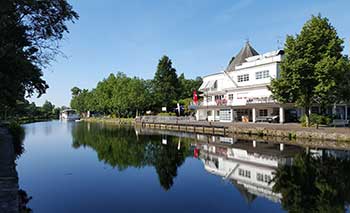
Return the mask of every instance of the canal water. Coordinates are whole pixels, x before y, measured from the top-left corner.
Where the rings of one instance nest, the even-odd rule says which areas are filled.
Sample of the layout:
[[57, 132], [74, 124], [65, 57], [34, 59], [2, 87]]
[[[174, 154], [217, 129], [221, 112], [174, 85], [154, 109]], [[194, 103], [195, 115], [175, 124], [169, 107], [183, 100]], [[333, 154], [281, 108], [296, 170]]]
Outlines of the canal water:
[[25, 125], [24, 152], [17, 157], [18, 188], [25, 192], [31, 200], [26, 205], [35, 212], [186, 212], [336, 212], [347, 212], [350, 199], [350, 152], [346, 150], [319, 149], [315, 147], [306, 148], [263, 141], [241, 141], [234, 138], [148, 129], [139, 129], [102, 124], [51, 121]]

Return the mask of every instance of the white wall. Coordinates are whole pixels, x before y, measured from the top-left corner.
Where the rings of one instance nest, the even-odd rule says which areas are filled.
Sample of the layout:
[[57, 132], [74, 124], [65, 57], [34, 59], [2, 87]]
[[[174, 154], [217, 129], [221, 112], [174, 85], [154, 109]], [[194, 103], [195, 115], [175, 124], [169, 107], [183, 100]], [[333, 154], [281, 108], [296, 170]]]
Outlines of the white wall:
[[[217, 81], [217, 88], [211, 90], [204, 93], [204, 105], [207, 105], [206, 96], [211, 96], [212, 101], [207, 104], [209, 105], [216, 105], [215, 99], [215, 95], [219, 95], [224, 94], [224, 98], [228, 101], [227, 105], [235, 106], [246, 105], [246, 99], [253, 98], [260, 98], [272, 96], [266, 85], [270, 84], [271, 79], [275, 78], [279, 76], [279, 63], [283, 57], [279, 55], [272, 57], [264, 58], [264, 54], [259, 60], [254, 61], [246, 62], [241, 65], [236, 67], [236, 70], [229, 73], [231, 80], [227, 75], [223, 73], [219, 73], [203, 77], [204, 83], [211, 81]], [[262, 71], [267, 70], [269, 71], [269, 77], [260, 79], [256, 79], [256, 72]], [[242, 82], [238, 82], [238, 75], [249, 74], [249, 81]], [[234, 94], [234, 100], [229, 101], [229, 94]], [[233, 79], [239, 87], [237, 88], [236, 86], [231, 79]]]

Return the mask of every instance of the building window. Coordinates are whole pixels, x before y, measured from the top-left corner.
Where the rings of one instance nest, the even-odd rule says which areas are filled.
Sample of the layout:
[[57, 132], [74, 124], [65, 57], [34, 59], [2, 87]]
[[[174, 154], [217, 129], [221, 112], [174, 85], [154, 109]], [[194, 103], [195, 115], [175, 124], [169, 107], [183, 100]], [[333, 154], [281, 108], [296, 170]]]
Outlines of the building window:
[[212, 100], [212, 96], [207, 96], [207, 102], [211, 102]]
[[224, 97], [224, 95], [216, 95], [215, 98], [215, 100], [222, 100]]
[[231, 121], [231, 110], [229, 109], [221, 109], [220, 112], [220, 120]]
[[229, 94], [228, 97], [229, 100], [233, 100], [233, 94]]
[[259, 116], [267, 116], [268, 114], [268, 110], [266, 109], [260, 109], [259, 112]]
[[237, 76], [238, 80], [238, 82], [242, 82], [249, 81], [249, 74], [242, 74], [244, 75], [239, 75]]
[[217, 89], [217, 79], [214, 83], [213, 88], [216, 89]]
[[246, 177], [246, 178], [250, 178], [251, 176], [251, 174], [249, 170], [247, 170], [239, 169], [239, 176]]
[[265, 182], [268, 183], [272, 181], [270, 180], [272, 180], [270, 175], [264, 174], [266, 175], [259, 173], [257, 173], [257, 181], [261, 182]]
[[207, 111], [207, 116], [212, 116], [212, 111], [210, 110], [211, 111]]
[[220, 116], [220, 110], [217, 110], [216, 112], [216, 116]]
[[265, 71], [260, 71], [255, 73], [256, 75], [256, 79], [260, 79], [269, 78], [270, 77], [269, 74], [269, 70], [263, 70]]

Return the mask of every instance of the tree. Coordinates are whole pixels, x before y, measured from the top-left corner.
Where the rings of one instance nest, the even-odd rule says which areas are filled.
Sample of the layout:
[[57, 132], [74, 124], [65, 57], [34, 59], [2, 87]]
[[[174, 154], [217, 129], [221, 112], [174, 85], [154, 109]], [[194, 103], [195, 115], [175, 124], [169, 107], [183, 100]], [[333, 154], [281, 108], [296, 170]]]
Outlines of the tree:
[[190, 148], [191, 140], [189, 139], [181, 138], [181, 147], [178, 149], [179, 138], [171, 136], [166, 137], [168, 141], [167, 145], [160, 144], [162, 137], [158, 135], [146, 136], [148, 135], [136, 135], [133, 128], [125, 127], [121, 127], [116, 131], [115, 127], [111, 126], [106, 126], [102, 128], [100, 124], [91, 124], [89, 129], [85, 126], [88, 124], [81, 124], [72, 129], [72, 136], [73, 140], [72, 145], [74, 148], [85, 147], [89, 147], [96, 151], [99, 160], [104, 162], [121, 171], [130, 167], [141, 168], [148, 166], [154, 167], [160, 183], [164, 190], [169, 190], [172, 186], [177, 175], [177, 170], [185, 161], [186, 157], [193, 155]]
[[157, 102], [158, 107], [162, 107], [165, 106], [169, 108], [170, 107], [173, 100], [177, 100], [179, 96], [180, 85], [177, 77], [176, 70], [172, 67], [172, 63], [168, 56], [163, 56], [159, 61], [157, 68], [157, 70], [154, 77], [154, 91], [155, 99]]
[[89, 98], [88, 100], [89, 95], [89, 91], [86, 89], [84, 89], [82, 90], [76, 87], [73, 87], [71, 90], [72, 94], [72, 98], [70, 104], [71, 108], [75, 109], [76, 110], [81, 113], [83, 112], [87, 112], [89, 110], [88, 108], [89, 102], [88, 104]]
[[293, 165], [285, 165], [278, 168], [275, 173], [273, 191], [277, 193], [281, 193], [282, 197], [281, 201], [283, 208], [289, 212], [345, 212], [345, 206], [350, 202], [350, 194], [349, 192], [350, 186], [349, 182], [350, 178], [350, 163], [349, 159], [343, 158], [336, 158], [330, 154], [330, 155], [323, 151], [322, 156], [318, 157], [311, 154], [302, 153], [295, 156], [293, 160]]
[[0, 100], [0, 108], [14, 107], [17, 100], [23, 100], [25, 96], [30, 97], [36, 92], [39, 96], [45, 92], [48, 87], [47, 83], [43, 79], [42, 70], [58, 52], [58, 42], [68, 30], [65, 22], [72, 21], [78, 18], [78, 15], [67, 2], [66, 0], [52, 0], [36, 1], [14, 0], [2, 0], [0, 10]]
[[281, 103], [295, 103], [296, 105], [304, 108], [307, 119], [308, 126], [309, 124], [310, 109], [313, 104], [319, 104], [323, 107], [327, 105], [342, 101], [340, 98], [343, 98], [341, 86], [348, 86], [342, 82], [349, 82], [349, 77], [348, 60], [342, 55], [343, 45], [343, 40], [339, 38], [335, 29], [329, 22], [327, 18], [319, 16], [314, 16], [308, 21], [304, 25], [300, 33], [295, 36], [287, 36], [285, 47], [285, 55], [281, 65], [280, 77], [272, 80], [270, 89], [274, 98]]
[[42, 111], [47, 114], [52, 114], [55, 107], [52, 103], [47, 100], [46, 100], [42, 107]]
[[149, 100], [151, 99], [147, 81], [134, 77], [133, 78], [127, 77], [123, 72], [119, 72], [115, 75], [111, 73], [108, 78], [98, 83], [97, 87], [90, 91], [74, 87], [70, 90], [72, 91], [71, 107], [82, 113], [89, 111], [108, 113], [120, 117], [130, 117], [136, 115], [136, 113], [145, 111], [150, 105]]
[[73, 87], [71, 90], [72, 96], [76, 96], [80, 94], [81, 93], [81, 89], [77, 87]]
[[198, 90], [202, 83], [203, 82], [201, 77], [197, 77], [196, 79], [186, 79], [183, 73], [179, 76], [178, 80], [180, 85], [180, 90], [179, 99], [183, 99], [192, 98], [194, 89], [195, 90]]

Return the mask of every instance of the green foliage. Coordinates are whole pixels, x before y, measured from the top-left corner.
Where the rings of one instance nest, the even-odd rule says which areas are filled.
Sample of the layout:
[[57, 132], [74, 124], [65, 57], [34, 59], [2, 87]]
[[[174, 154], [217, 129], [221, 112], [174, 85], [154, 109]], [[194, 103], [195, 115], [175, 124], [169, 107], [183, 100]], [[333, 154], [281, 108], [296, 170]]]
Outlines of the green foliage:
[[64, 0], [36, 1], [6, 0], [2, 0], [0, 10], [0, 100], [0, 109], [10, 110], [15, 107], [17, 101], [24, 101], [25, 96], [30, 97], [36, 92], [39, 96], [45, 92], [48, 87], [47, 83], [43, 79], [42, 68], [49, 63], [58, 52], [58, 42], [68, 30], [65, 22], [73, 21], [78, 18], [77, 13], [73, 11], [71, 6]]
[[294, 103], [298, 106], [305, 108], [307, 119], [309, 110], [312, 104], [318, 104], [324, 106], [349, 99], [348, 92], [343, 92], [350, 89], [349, 85], [350, 75], [349, 63], [346, 57], [342, 56], [343, 46], [343, 40], [339, 38], [335, 29], [329, 22], [327, 18], [324, 18], [319, 15], [311, 18], [303, 27], [300, 33], [295, 36], [287, 36], [285, 47], [285, 56], [281, 64], [280, 77], [272, 80], [270, 88], [275, 99], [282, 103]]
[[172, 102], [173, 100], [177, 100], [179, 98], [180, 86], [179, 81], [177, 77], [176, 70], [172, 67], [172, 63], [170, 59], [166, 56], [163, 56], [159, 61], [153, 82], [153, 86], [154, 94], [158, 108], [165, 107], [169, 108], [172, 107]]
[[53, 111], [55, 107], [52, 103], [46, 100], [42, 107], [41, 108], [43, 112], [49, 114], [53, 113]]
[[203, 82], [201, 77], [197, 77], [196, 79], [186, 79], [183, 73], [178, 78], [180, 86], [180, 92], [179, 99], [185, 99], [190, 98], [192, 101], [193, 92], [194, 90], [198, 90], [202, 83]]
[[[116, 128], [116, 126], [101, 125], [96, 123], [81, 123], [72, 129], [73, 142], [72, 146], [76, 148], [89, 146], [96, 151], [99, 159], [120, 170], [124, 170], [130, 167], [141, 168], [147, 166], [153, 166], [158, 174], [159, 181], [164, 190], [169, 190], [173, 184], [173, 180], [177, 175], [177, 168], [182, 165], [186, 157], [191, 155], [190, 149], [190, 143], [183, 138], [180, 149], [177, 148], [179, 139], [175, 137], [167, 136], [168, 144], [163, 146], [161, 136], [136, 136], [133, 128], [123, 127]], [[90, 124], [90, 128], [86, 127]]]
[[193, 101], [193, 99], [191, 96], [190, 98], [182, 99], [178, 101], [180, 105], [183, 105], [184, 109], [184, 114], [187, 115], [191, 115], [189, 114], [194, 113], [194, 110], [190, 110], [189, 108]]
[[149, 108], [149, 104], [148, 100], [151, 99], [148, 87], [147, 82], [141, 79], [135, 77], [133, 78], [128, 77], [124, 74], [119, 72], [116, 75], [112, 74], [106, 79], [98, 83], [97, 88], [90, 91], [84, 89], [82, 90], [76, 87], [72, 88], [72, 92], [71, 107], [80, 112], [95, 111], [114, 115], [116, 117], [134, 117], [137, 111], [142, 112]]
[[8, 128], [13, 140], [13, 144], [15, 153], [18, 158], [24, 151], [23, 142], [25, 135], [25, 133], [23, 127], [21, 127], [19, 123], [15, 122], [10, 122], [9, 126]]
[[322, 157], [318, 157], [304, 153], [298, 155], [294, 158], [292, 166], [286, 165], [278, 168], [275, 175], [274, 182], [273, 191], [282, 194], [282, 205], [285, 210], [289, 212], [345, 212], [345, 207], [350, 201], [350, 181], [350, 163], [349, 159], [338, 159], [323, 153]]
[[[331, 121], [331, 118], [329, 116], [314, 114], [315, 113], [311, 114], [310, 113], [310, 117], [309, 126], [316, 126], [317, 129], [320, 124], [329, 125]], [[303, 115], [300, 119], [300, 121], [303, 127], [304, 127], [308, 126], [307, 122], [307, 118], [306, 115]]]
[[7, 109], [9, 110], [0, 109], [0, 120], [16, 121], [20, 123], [25, 123], [45, 120], [54, 119], [58, 119], [59, 115], [59, 113], [61, 109], [56, 107], [50, 102], [46, 100], [42, 107], [40, 107], [36, 106], [34, 102], [30, 103], [29, 101], [25, 100], [23, 101], [17, 101], [15, 105], [11, 108]]
[[129, 77], [120, 72], [115, 75], [111, 74], [105, 79], [99, 82], [96, 87], [90, 91], [85, 89], [81, 89], [77, 87], [71, 88], [72, 96], [70, 104], [71, 107], [81, 113], [89, 111], [110, 115], [114, 117], [133, 117], [137, 114], [142, 115], [148, 110], [159, 112], [162, 106], [166, 106], [169, 110], [178, 103], [185, 106], [185, 114], [190, 114], [188, 107], [192, 101], [192, 94], [193, 90], [198, 89], [202, 83], [202, 79], [198, 77], [196, 80], [186, 79], [183, 74], [177, 79], [176, 71], [172, 66], [171, 61], [168, 57], [164, 56], [159, 62], [156, 74], [153, 80], [145, 80], [134, 77]]
[[289, 140], [296, 139], [297, 136], [295, 132], [289, 132], [288, 135]]

